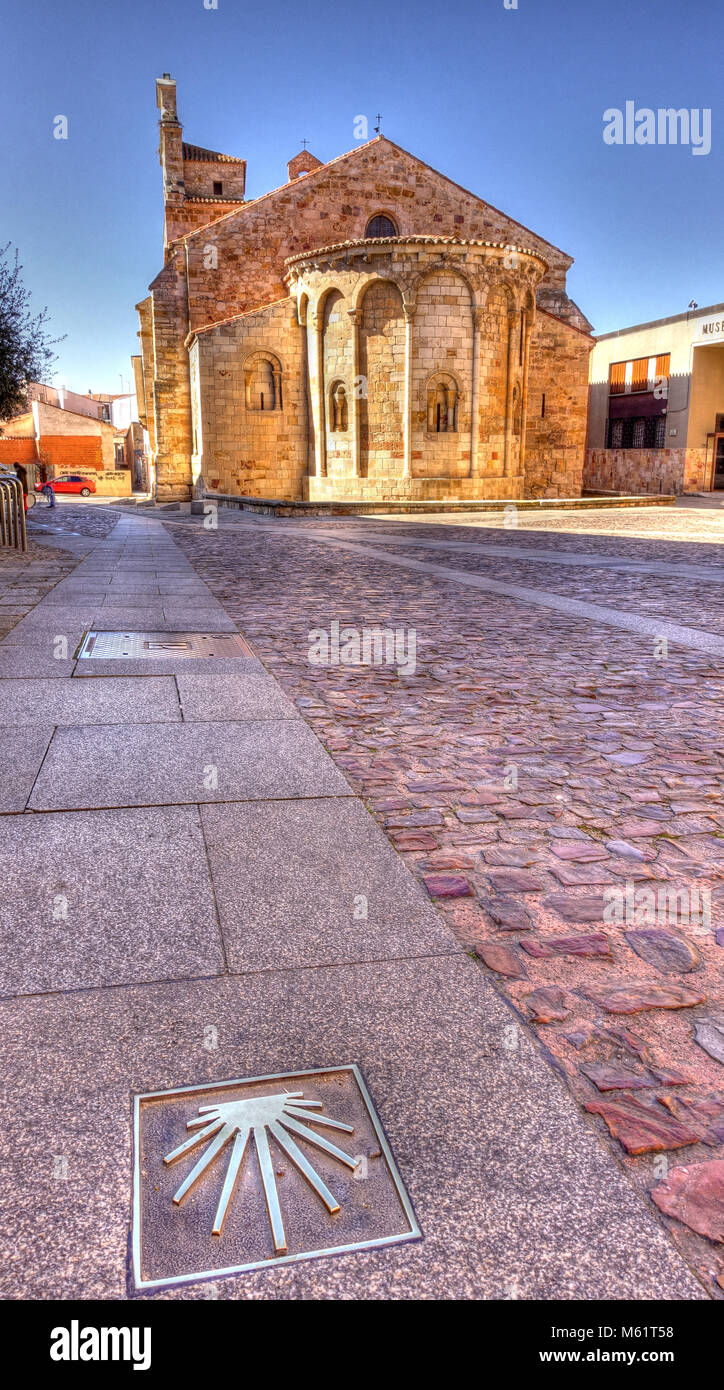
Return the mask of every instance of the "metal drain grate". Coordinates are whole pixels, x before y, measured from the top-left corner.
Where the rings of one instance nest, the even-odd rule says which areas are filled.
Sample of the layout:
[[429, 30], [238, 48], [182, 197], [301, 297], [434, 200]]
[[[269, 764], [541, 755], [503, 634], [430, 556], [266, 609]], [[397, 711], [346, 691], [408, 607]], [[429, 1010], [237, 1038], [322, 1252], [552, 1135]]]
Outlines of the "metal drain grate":
[[240, 635], [232, 633], [206, 633], [90, 631], [85, 634], [77, 653], [79, 659], [181, 659], [236, 658], [253, 657], [254, 653], [248, 644]]

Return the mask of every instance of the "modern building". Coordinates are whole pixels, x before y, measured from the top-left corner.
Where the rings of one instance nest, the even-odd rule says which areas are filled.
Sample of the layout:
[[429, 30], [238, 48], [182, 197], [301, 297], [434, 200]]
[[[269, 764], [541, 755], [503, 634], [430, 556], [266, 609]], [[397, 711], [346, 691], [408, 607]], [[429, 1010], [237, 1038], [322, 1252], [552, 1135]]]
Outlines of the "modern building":
[[698, 492], [724, 488], [724, 304], [718, 304], [598, 336], [591, 357], [588, 443], [583, 481], [585, 489], [641, 494]]
[[159, 499], [182, 499], [209, 487], [222, 493], [320, 501], [552, 497], [580, 495], [585, 444], [591, 326], [565, 291], [571, 257], [381, 135], [324, 164], [307, 149], [291, 158], [281, 187], [246, 201], [246, 160], [186, 143], [177, 111], [176, 84], [166, 73], [156, 84], [164, 201], [164, 264], [139, 307], [141, 353], [135, 365], [140, 420], [149, 433]]

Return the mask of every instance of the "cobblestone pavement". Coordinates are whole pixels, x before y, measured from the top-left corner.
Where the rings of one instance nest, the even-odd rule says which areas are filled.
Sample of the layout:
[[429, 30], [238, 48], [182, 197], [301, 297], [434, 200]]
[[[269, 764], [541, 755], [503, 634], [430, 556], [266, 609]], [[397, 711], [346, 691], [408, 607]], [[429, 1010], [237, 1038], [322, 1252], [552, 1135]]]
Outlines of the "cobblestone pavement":
[[57, 504], [54, 509], [39, 501], [28, 515], [28, 528], [30, 535], [34, 532], [50, 535], [67, 532], [94, 538], [103, 538], [110, 534], [122, 515], [119, 511], [113, 508], [80, 504]]
[[[693, 507], [524, 516], [516, 529], [489, 518], [467, 525], [379, 519], [291, 523], [252, 521], [243, 514], [221, 514], [218, 530], [178, 522], [168, 529], [289, 694], [470, 951], [542, 1044], [602, 1137], [611, 1144], [647, 1201], [654, 1200], [681, 1251], [715, 1297], [724, 1289], [724, 811], [722, 803], [722, 655], [697, 648], [697, 638], [724, 632], [723, 515]], [[315, 665], [309, 661], [310, 631], [335, 624], [359, 630], [381, 627], [416, 631], [417, 663], [411, 675], [392, 666]], [[574, 597], [594, 606], [588, 615], [549, 611], [527, 597], [484, 593], [469, 584], [480, 575], [511, 585]], [[595, 605], [655, 620], [653, 630], [639, 633], [597, 621]], [[688, 645], [657, 639], [655, 629], [674, 623], [693, 629]], [[456, 570], [459, 579], [397, 566], [395, 558]], [[510, 557], [456, 549], [460, 543], [510, 548]], [[655, 569], [607, 568], [602, 557]]]
[[19, 552], [13, 549], [0, 548], [0, 639], [6, 635], [55, 585], [72, 571], [78, 561], [70, 555], [59, 550], [49, 552], [29, 538], [27, 553]]

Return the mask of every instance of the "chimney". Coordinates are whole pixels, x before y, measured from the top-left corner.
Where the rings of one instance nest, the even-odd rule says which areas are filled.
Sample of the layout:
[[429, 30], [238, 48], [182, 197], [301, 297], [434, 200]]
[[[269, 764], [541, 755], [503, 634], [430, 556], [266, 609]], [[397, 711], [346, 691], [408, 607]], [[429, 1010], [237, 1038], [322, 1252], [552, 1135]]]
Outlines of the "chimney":
[[161, 113], [161, 122], [170, 124], [178, 122], [177, 111], [176, 82], [167, 72], [162, 77], [156, 81], [156, 97], [157, 105]]

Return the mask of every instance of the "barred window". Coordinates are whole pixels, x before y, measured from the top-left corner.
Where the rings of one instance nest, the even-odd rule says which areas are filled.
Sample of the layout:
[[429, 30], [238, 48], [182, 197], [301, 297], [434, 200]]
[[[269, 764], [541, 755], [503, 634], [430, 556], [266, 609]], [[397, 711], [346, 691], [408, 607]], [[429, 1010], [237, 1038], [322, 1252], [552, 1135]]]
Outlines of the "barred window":
[[666, 437], [666, 415], [661, 414], [654, 416], [610, 420], [608, 432], [608, 449], [629, 449], [642, 448], [659, 449], [665, 447]]
[[376, 214], [368, 223], [365, 234], [366, 238], [391, 238], [397, 236], [397, 229], [392, 219], [387, 216], [380, 214]]

